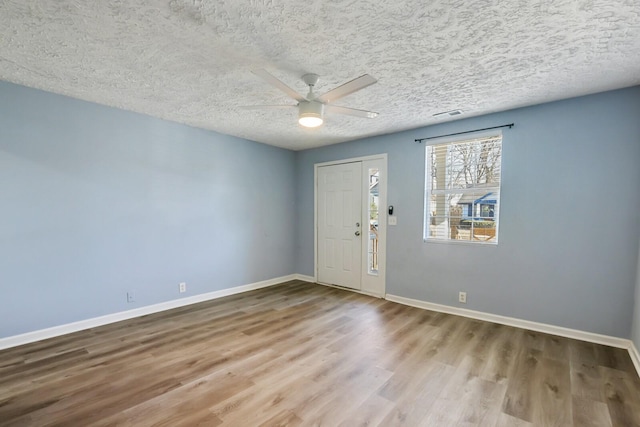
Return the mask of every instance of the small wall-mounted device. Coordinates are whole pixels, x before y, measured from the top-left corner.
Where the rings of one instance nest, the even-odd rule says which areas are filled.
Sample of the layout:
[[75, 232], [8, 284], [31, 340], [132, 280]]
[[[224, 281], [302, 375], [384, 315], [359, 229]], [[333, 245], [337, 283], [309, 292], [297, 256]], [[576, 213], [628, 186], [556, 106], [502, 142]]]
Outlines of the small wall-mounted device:
[[388, 211], [389, 215], [393, 215], [394, 208], [393, 205], [391, 205], [388, 207]]

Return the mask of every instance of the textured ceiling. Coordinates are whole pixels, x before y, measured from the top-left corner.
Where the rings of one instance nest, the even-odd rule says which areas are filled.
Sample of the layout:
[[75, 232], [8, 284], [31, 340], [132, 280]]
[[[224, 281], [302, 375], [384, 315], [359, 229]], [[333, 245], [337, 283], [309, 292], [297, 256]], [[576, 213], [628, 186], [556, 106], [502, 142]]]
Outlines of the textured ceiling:
[[[0, 79], [45, 90], [287, 148], [302, 149], [418, 127], [438, 122], [433, 113], [462, 108], [465, 117], [640, 84], [640, 5], [637, 0], [392, 0], [214, 0], [85, 1], [55, 0], [0, 0]], [[379, 79], [378, 83], [340, 100], [335, 104], [380, 112], [375, 120], [329, 114], [323, 127], [309, 130], [297, 125], [295, 110], [244, 110], [245, 105], [296, 103], [250, 72], [254, 69], [265, 69], [298, 91], [306, 94], [301, 75], [310, 71], [322, 77], [316, 88], [319, 94], [367, 72]]]

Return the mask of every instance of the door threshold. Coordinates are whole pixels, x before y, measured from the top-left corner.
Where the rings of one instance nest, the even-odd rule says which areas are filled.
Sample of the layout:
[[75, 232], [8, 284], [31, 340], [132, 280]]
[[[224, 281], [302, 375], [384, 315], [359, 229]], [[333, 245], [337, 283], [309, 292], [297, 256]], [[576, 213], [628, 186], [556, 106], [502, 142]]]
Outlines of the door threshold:
[[324, 283], [316, 281], [316, 284], [343, 290], [351, 291], [357, 293], [365, 295], [383, 299], [386, 297], [383, 295], [359, 289], [338, 285]]

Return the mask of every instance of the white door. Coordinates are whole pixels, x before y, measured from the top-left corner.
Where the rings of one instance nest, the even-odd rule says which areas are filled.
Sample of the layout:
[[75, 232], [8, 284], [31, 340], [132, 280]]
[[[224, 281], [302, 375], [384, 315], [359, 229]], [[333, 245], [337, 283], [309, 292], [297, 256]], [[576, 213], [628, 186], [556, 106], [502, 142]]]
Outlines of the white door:
[[357, 289], [361, 289], [362, 253], [362, 238], [363, 228], [361, 223], [362, 219], [362, 162], [355, 162], [335, 165], [323, 166], [318, 168], [317, 207], [318, 235], [318, 275], [317, 280], [321, 283], [337, 285]]

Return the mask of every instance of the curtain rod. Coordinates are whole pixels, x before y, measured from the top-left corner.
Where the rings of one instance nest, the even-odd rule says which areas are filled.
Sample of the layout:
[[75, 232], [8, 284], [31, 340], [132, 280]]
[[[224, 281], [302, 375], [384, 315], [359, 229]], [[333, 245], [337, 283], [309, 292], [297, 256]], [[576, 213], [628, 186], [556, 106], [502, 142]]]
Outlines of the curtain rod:
[[460, 132], [443, 135], [429, 137], [423, 138], [415, 139], [415, 142], [420, 143], [422, 143], [422, 141], [439, 138], [443, 137], [459, 135], [469, 133], [488, 130], [509, 127], [507, 128], [512, 128], [514, 125], [514, 123], [509, 123], [511, 124], [508, 124], [497, 126], [479, 129]]

